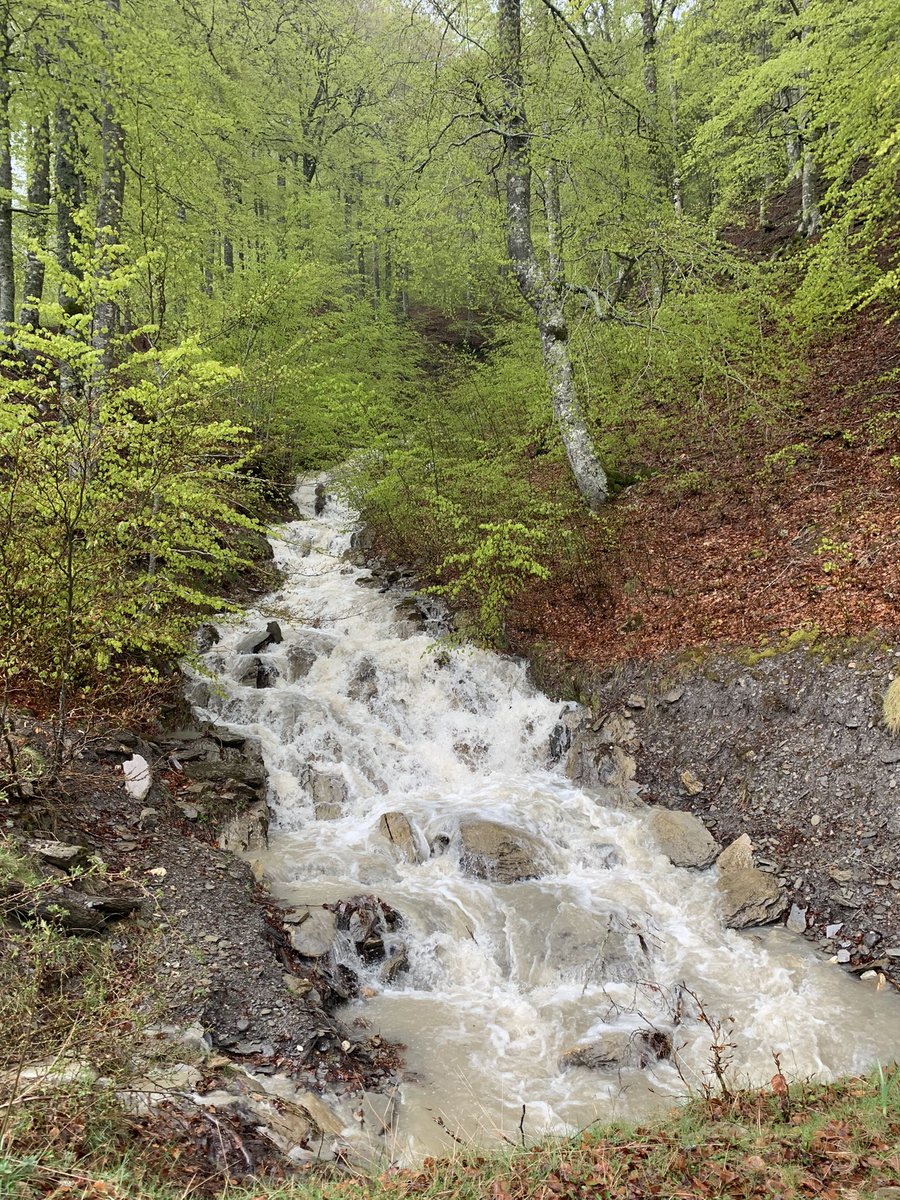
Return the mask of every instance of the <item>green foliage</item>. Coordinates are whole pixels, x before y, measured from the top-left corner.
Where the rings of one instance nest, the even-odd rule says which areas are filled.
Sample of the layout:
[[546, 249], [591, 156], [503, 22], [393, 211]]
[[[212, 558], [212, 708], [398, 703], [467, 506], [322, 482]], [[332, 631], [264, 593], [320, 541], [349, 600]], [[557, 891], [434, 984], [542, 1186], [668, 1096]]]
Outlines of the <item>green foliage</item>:
[[501, 523], [473, 523], [450, 502], [445, 501], [438, 507], [443, 510], [460, 548], [445, 556], [438, 569], [439, 575], [452, 574], [452, 582], [433, 586], [430, 590], [435, 594], [447, 596], [454, 601], [467, 600], [477, 611], [476, 633], [490, 645], [502, 645], [504, 638], [504, 620], [510, 599], [532, 578], [547, 580], [551, 571], [539, 560], [549, 538], [542, 528], [530, 528], [520, 521], [508, 520]]
[[355, 456], [343, 476], [348, 496], [398, 558], [414, 563], [436, 592], [462, 606], [468, 617], [466, 632], [478, 641], [501, 645], [507, 607], [530, 581], [547, 579], [551, 565], [577, 553], [570, 527], [579, 502], [574, 491], [559, 491], [557, 483], [562, 449], [555, 440], [534, 336], [516, 324], [495, 329], [496, 350], [480, 359], [446, 351], [437, 382], [423, 372], [379, 403], [374, 398], [366, 416], [369, 448]]
[[[238, 374], [207, 357], [193, 338], [169, 349], [127, 354], [109, 375], [105, 374], [84, 313], [92, 311], [98, 292], [128, 287], [131, 272], [113, 272], [109, 277], [87, 276], [78, 284], [82, 311], [53, 329], [19, 333], [17, 355], [8, 359], [0, 385], [0, 520], [3, 532], [0, 554], [0, 669], [8, 681], [24, 675], [61, 687], [84, 684], [104, 673], [115, 656], [132, 655], [151, 666], [179, 657], [197, 613], [221, 606], [211, 586], [240, 560], [225, 534], [229, 527], [255, 525], [237, 506], [250, 494], [242, 473], [247, 446], [244, 430], [222, 416]], [[32, 367], [23, 377], [23, 354]]]

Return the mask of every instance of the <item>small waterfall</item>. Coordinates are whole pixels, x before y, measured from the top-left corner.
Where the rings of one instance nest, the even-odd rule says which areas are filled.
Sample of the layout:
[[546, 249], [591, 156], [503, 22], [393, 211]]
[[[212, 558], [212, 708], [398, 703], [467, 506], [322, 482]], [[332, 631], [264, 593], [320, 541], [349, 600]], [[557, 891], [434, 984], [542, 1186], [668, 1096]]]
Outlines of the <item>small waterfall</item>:
[[[762, 1084], [774, 1074], [773, 1051], [790, 1076], [811, 1077], [858, 1070], [900, 1054], [900, 1007], [896, 996], [857, 983], [784, 929], [738, 934], [722, 927], [713, 872], [678, 870], [656, 849], [641, 810], [628, 802], [628, 789], [582, 792], [549, 760], [548, 747], [561, 707], [533, 689], [521, 664], [478, 650], [447, 650], [346, 558], [355, 515], [332, 501], [315, 517], [315, 480], [306, 480], [294, 496], [302, 518], [283, 527], [274, 544], [284, 586], [224, 634], [204, 660], [216, 681], [199, 712], [260, 741], [270, 775], [273, 817], [269, 849], [260, 861], [276, 897], [289, 905], [320, 905], [364, 894], [375, 895], [403, 918], [392, 937], [406, 952], [402, 972], [360, 960], [346, 934], [339, 952], [366, 985], [343, 1015], [409, 1047], [395, 1157], [403, 1162], [452, 1148], [455, 1138], [488, 1141], [583, 1127], [595, 1119], [638, 1118], [683, 1096], [703, 1080], [717, 1021], [733, 1046], [735, 1080]], [[506, 883], [472, 869], [461, 830], [480, 820], [511, 828], [540, 863], [539, 876]], [[559, 1065], [567, 1050], [617, 1036], [630, 1039], [632, 1065], [594, 1069]], [[671, 1037], [677, 1056], [639, 1067], [633, 1048], [650, 1044], [652, 1029]], [[403, 814], [406, 851], [385, 830], [384, 814]], [[270, 621], [278, 621], [280, 641], [259, 637]]]

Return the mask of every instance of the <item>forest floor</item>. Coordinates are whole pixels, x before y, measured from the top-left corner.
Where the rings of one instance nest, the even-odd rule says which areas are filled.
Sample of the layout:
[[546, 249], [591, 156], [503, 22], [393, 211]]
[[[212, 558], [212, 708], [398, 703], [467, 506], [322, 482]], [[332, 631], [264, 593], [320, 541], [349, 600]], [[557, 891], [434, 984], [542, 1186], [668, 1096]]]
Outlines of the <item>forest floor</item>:
[[565, 661], [602, 665], [713, 647], [765, 644], [798, 629], [849, 639], [897, 629], [900, 606], [900, 347], [896, 328], [883, 313], [870, 312], [850, 318], [812, 349], [806, 364], [798, 363], [800, 381], [780, 415], [725, 436], [720, 415], [707, 413], [675, 461], [650, 463], [659, 473], [626, 489], [605, 518], [582, 521], [580, 561], [549, 583], [532, 586], [514, 604], [506, 626], [512, 651], [527, 652], [536, 644]]

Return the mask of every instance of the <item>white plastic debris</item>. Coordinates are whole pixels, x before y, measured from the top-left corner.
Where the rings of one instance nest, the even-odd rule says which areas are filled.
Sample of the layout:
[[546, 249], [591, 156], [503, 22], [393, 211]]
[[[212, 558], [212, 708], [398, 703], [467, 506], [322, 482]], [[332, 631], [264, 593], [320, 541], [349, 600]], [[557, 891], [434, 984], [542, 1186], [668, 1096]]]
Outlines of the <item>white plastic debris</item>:
[[151, 773], [149, 764], [145, 758], [137, 753], [122, 763], [122, 768], [125, 775], [125, 788], [129, 795], [138, 800], [145, 799], [150, 789], [151, 783]]

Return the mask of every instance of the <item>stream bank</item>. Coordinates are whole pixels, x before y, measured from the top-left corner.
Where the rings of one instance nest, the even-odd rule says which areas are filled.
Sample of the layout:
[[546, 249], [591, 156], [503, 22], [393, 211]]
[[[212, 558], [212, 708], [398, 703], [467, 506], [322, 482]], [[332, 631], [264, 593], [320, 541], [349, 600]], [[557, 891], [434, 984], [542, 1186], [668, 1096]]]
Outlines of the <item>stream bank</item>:
[[535, 650], [529, 664], [535, 684], [561, 700], [577, 700], [595, 713], [622, 708], [633, 719], [640, 780], [645, 800], [698, 816], [722, 845], [746, 833], [757, 849], [757, 860], [785, 887], [792, 927], [853, 973], [880, 972], [897, 987], [900, 977], [900, 742], [888, 732], [882, 718], [882, 696], [900, 667], [900, 649], [882, 645], [829, 647], [797, 634], [779, 649], [746, 650], [628, 664], [605, 671], [555, 661]]
[[[264, 1091], [271, 1121], [288, 1112], [293, 1160], [340, 1147], [348, 1122], [373, 1125], [387, 1160], [413, 1161], [428, 1149], [570, 1127], [598, 1114], [644, 1113], [700, 1084], [717, 1016], [739, 1006], [740, 1069], [751, 1077], [771, 1074], [771, 1050], [790, 1055], [789, 1071], [856, 1070], [896, 1046], [896, 1011], [881, 1011], [873, 985], [860, 987], [788, 938], [736, 934], [722, 925], [720, 875], [704, 869], [745, 828], [714, 828], [719, 845], [701, 828], [700, 856], [688, 858], [659, 832], [666, 797], [646, 787], [647, 714], [692, 711], [685, 683], [661, 677], [659, 695], [625, 676], [606, 682], [602, 709], [564, 709], [528, 684], [523, 665], [479, 652], [448, 652], [434, 643], [439, 616], [348, 562], [352, 517], [335, 506], [323, 515], [310, 484], [298, 496], [304, 516], [287, 527], [275, 549], [285, 569], [281, 588], [238, 622], [200, 631], [209, 674], [195, 676], [189, 692], [204, 719], [149, 743], [123, 735], [93, 749], [97, 773], [108, 780], [56, 832], [99, 849], [96, 830], [105, 828], [110, 867], [139, 873], [167, 935], [156, 978], [183, 1030], [197, 1025], [205, 1047], [190, 1079], [199, 1104], [253, 1107], [245, 1081]], [[122, 786], [122, 764], [137, 754], [155, 766], [160, 800], [130, 796]], [[698, 760], [679, 767], [679, 786], [693, 800], [709, 786]], [[259, 891], [249, 864], [269, 876], [277, 907]], [[672, 770], [672, 748], [660, 743], [657, 771]], [[409, 1041], [408, 1065], [401, 1069], [392, 1040]], [[340, 1026], [326, 1009], [336, 997], [347, 1001]], [[266, 796], [272, 805], [274, 840], [265, 845]]]

